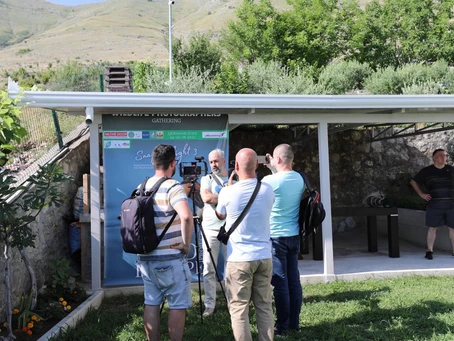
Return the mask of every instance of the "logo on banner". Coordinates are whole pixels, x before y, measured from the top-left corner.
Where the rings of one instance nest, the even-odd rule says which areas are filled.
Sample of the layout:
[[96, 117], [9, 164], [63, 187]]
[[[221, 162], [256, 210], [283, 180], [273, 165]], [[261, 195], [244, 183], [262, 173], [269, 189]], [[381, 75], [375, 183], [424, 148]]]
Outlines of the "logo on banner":
[[228, 137], [225, 135], [227, 135], [225, 131], [221, 131], [223, 132], [202, 132], [202, 138], [224, 138]]
[[165, 138], [164, 137], [164, 132], [162, 131], [157, 131], [156, 134], [156, 138], [161, 139]]
[[142, 134], [142, 138], [145, 139], [149, 139], [150, 137], [150, 132], [148, 131], [143, 131]]
[[109, 141], [104, 141], [104, 149], [127, 149], [131, 147], [130, 141], [128, 140], [107, 140]]
[[105, 137], [103, 138], [126, 138], [128, 137], [128, 133], [126, 132], [104, 132], [103, 136]]
[[142, 132], [140, 131], [133, 131], [128, 133], [128, 137], [132, 139], [142, 139]]

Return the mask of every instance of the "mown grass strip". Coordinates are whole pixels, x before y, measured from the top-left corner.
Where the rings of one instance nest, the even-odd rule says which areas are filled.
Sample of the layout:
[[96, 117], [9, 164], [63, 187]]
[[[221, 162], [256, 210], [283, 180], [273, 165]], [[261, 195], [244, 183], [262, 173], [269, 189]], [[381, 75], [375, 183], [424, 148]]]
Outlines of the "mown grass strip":
[[[393, 279], [346, 282], [339, 281], [325, 284], [306, 285], [303, 289], [304, 303], [300, 318], [302, 329], [301, 333], [291, 333], [285, 340], [305, 340], [309, 341], [324, 340], [415, 340], [419, 341], [426, 340], [437, 341], [454, 340], [454, 277], [419, 277], [415, 276]], [[90, 311], [80, 325], [53, 339], [65, 341], [74, 340], [116, 340], [120, 341], [133, 340], [145, 340], [142, 317], [143, 311], [143, 295], [107, 297], [99, 309]], [[226, 303], [219, 294], [216, 315], [201, 322], [200, 315], [198, 293], [193, 291], [193, 306], [188, 312], [184, 340], [233, 340]], [[162, 320], [161, 341], [169, 340], [166, 325], [168, 310], [167, 304], [163, 309]], [[251, 323], [253, 339], [257, 339], [254, 310], [251, 308]]]

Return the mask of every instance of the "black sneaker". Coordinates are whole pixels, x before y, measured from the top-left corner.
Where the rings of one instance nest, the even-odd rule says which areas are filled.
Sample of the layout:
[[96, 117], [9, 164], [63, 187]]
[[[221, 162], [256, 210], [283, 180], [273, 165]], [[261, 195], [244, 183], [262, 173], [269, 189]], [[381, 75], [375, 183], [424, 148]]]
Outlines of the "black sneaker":
[[288, 331], [279, 331], [276, 329], [274, 329], [274, 337], [277, 338], [283, 338], [288, 336]]
[[425, 258], [429, 260], [432, 260], [433, 258], [433, 251], [428, 251], [430, 250], [426, 251]]

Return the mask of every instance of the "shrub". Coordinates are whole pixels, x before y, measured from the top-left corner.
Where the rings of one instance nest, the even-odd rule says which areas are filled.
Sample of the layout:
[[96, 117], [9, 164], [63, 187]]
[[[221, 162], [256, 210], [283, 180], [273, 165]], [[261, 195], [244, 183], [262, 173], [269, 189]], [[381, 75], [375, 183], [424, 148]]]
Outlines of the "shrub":
[[351, 91], [363, 89], [364, 80], [372, 73], [372, 70], [366, 62], [362, 64], [356, 61], [342, 61], [338, 62], [334, 62], [327, 65], [325, 69], [321, 73], [319, 79], [319, 85], [326, 89], [326, 94], [344, 94]]
[[377, 70], [376, 72], [371, 74], [368, 78], [365, 79], [364, 84], [366, 91], [372, 94], [401, 94], [402, 90], [401, 91], [402, 84], [397, 73], [396, 73], [392, 67], [388, 67]]
[[48, 86], [49, 89], [55, 91], [80, 91], [84, 92], [99, 91], [99, 75], [104, 73], [104, 69], [105, 65], [101, 63], [90, 65], [85, 65], [79, 62], [70, 61], [65, 64], [57, 68], [49, 79]]
[[408, 86], [404, 85], [402, 89], [402, 94], [406, 95], [409, 94], [440, 94], [444, 92], [443, 87], [441, 83], [439, 83], [432, 81], [427, 81], [429, 82], [421, 83], [415, 83]]
[[26, 49], [19, 49], [17, 53], [15, 54], [19, 55], [23, 55], [31, 52], [32, 50], [28, 48], [24, 48]]
[[247, 93], [260, 94], [319, 94], [324, 92], [322, 87], [315, 84], [311, 76], [308, 76], [303, 69], [297, 68], [293, 71], [279, 63], [274, 61], [270, 62], [266, 62], [259, 60], [247, 66], [243, 72], [243, 74], [247, 75]]
[[365, 87], [367, 91], [373, 94], [441, 94], [452, 93], [454, 89], [454, 72], [448, 67], [447, 63], [442, 60], [431, 65], [415, 64], [407, 64], [395, 70], [390, 67], [384, 69], [380, 69], [365, 80]]
[[238, 67], [235, 63], [225, 63], [221, 65], [220, 72], [217, 73], [215, 78], [214, 85], [214, 90], [216, 93], [231, 94], [243, 94], [250, 93], [250, 80], [249, 74], [247, 69], [240, 71]]

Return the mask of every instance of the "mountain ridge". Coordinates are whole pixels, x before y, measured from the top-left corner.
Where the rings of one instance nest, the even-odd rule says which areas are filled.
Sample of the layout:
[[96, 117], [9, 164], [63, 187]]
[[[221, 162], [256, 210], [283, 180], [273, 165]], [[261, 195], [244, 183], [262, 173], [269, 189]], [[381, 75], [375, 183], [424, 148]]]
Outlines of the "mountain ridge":
[[[168, 57], [168, 2], [163, 0], [146, 1], [132, 0], [110, 0], [100, 3], [67, 7], [50, 3], [43, 0], [23, 0], [19, 6], [15, 0], [0, 0], [0, 12], [5, 15], [0, 16], [0, 57], [3, 69], [17, 69], [18, 67], [45, 66], [49, 63], [77, 59], [83, 62], [97, 61], [124, 62], [131, 60], [148, 60], [160, 64], [165, 64]], [[228, 20], [235, 17], [235, 10], [241, 0], [219, 0], [197, 1], [177, 0], [172, 9], [173, 38], [183, 38], [194, 32], [210, 33], [217, 36]]]
[[[50, 3], [43, 0], [15, 0], [0, 0], [0, 52], [1, 68], [8, 71], [15, 70], [21, 67], [28, 69], [43, 69], [53, 64], [75, 59], [83, 63], [108, 62], [113, 64], [130, 61], [150, 61], [160, 65], [166, 65], [168, 61], [168, 36], [169, 14], [168, 0], [109, 0], [100, 3], [72, 6], [67, 6]], [[243, 0], [175, 0], [172, 10], [173, 37], [186, 39], [190, 34], [198, 32], [211, 34], [214, 38], [218, 37], [229, 20], [236, 18], [236, 10]], [[271, 0], [277, 11], [291, 8], [285, 0]], [[360, 0], [360, 4], [364, 5], [369, 0]]]

